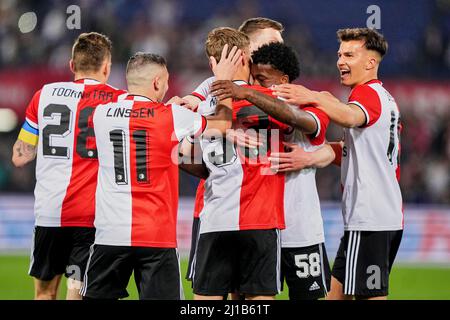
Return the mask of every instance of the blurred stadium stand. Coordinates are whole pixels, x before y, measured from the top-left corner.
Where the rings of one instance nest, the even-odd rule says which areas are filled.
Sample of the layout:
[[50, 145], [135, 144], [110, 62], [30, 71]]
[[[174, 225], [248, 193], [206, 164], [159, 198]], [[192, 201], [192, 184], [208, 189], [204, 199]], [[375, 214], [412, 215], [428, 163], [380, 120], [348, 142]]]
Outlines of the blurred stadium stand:
[[[13, 131], [0, 132], [0, 192], [11, 195], [0, 198], [0, 248], [5, 248], [5, 234], [13, 238], [24, 230], [21, 226], [22, 212], [31, 210], [32, 200], [30, 195], [34, 186], [34, 164], [18, 171], [11, 166], [11, 149], [23, 120], [25, 109], [34, 92], [47, 82], [71, 80], [68, 64], [72, 42], [81, 31], [97, 31], [107, 34], [113, 41], [113, 71], [110, 83], [124, 88], [124, 66], [129, 56], [136, 51], [149, 51], [162, 54], [168, 59], [171, 76], [168, 98], [173, 95], [185, 95], [210, 74], [203, 46], [208, 31], [217, 26], [238, 27], [242, 21], [250, 17], [265, 16], [281, 21], [285, 26], [285, 40], [300, 53], [301, 75], [298, 82], [318, 90], [329, 90], [344, 100], [349, 91], [339, 85], [335, 63], [338, 44], [334, 31], [344, 27], [365, 26], [367, 17], [366, 10], [369, 5], [376, 4], [381, 8], [381, 30], [389, 41], [389, 51], [381, 67], [380, 77], [396, 99], [401, 110], [403, 123], [401, 185], [405, 203], [420, 205], [406, 214], [406, 222], [411, 221], [410, 237], [404, 242], [414, 251], [417, 238], [422, 245], [438, 227], [446, 240], [443, 249], [449, 262], [450, 167], [450, 0], [416, 0], [305, 1], [291, 0], [278, 1], [260, 0], [256, 1], [164, 0], [145, 1], [63, 0], [34, 1], [30, 0], [1, 0], [0, 5], [0, 110], [13, 109], [17, 119], [0, 114], [0, 127], [15, 122]], [[318, 171], [317, 177], [320, 196], [323, 201], [339, 201], [341, 195], [339, 185], [339, 169], [332, 167]], [[65, 9], [74, 3], [81, 7], [81, 30], [68, 30], [65, 23], [68, 16]], [[36, 12], [38, 20], [36, 30], [22, 34], [18, 27], [19, 16], [28, 11]], [[188, 198], [195, 193], [197, 179], [181, 173], [180, 194]], [[442, 223], [430, 229], [422, 229], [434, 211], [420, 209], [425, 204], [440, 205], [439, 218]], [[341, 220], [336, 204], [324, 210], [328, 230]], [[28, 238], [7, 242], [10, 246], [29, 247], [29, 229], [25, 230]], [[330, 140], [341, 137], [341, 130], [334, 125], [327, 134]], [[18, 224], [4, 223], [18, 218]], [[25, 192], [24, 198], [14, 196]], [[415, 223], [420, 225], [416, 234]]]

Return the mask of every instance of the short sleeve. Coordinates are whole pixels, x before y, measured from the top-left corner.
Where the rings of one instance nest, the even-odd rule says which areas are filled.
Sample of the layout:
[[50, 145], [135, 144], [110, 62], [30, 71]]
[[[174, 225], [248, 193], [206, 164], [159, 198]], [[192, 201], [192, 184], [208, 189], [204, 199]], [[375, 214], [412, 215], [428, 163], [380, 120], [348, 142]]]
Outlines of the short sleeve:
[[381, 112], [381, 102], [379, 97], [376, 91], [368, 85], [361, 85], [354, 88], [350, 95], [349, 99], [348, 104], [354, 104], [361, 108], [365, 114], [366, 118], [366, 123], [361, 127], [368, 127], [372, 125], [379, 119]]
[[42, 90], [38, 90], [35, 94], [30, 102], [27, 107], [25, 116], [26, 116], [24, 123], [19, 134], [18, 139], [34, 146], [38, 143], [39, 130], [38, 121], [38, 110], [41, 91]]
[[215, 80], [215, 77], [210, 77], [202, 82], [191, 94], [192, 95], [198, 98], [202, 101], [205, 101], [207, 96], [209, 95], [210, 88], [212, 84]]
[[41, 92], [41, 89], [34, 94], [34, 95], [32, 99], [28, 105], [26, 109], [26, 120], [32, 125], [37, 128], [38, 126], [38, 109]]
[[196, 137], [202, 134], [206, 127], [207, 122], [205, 118], [199, 114], [192, 111], [186, 108], [180, 106], [176, 104], [172, 104], [171, 107], [173, 119], [174, 132], [179, 142], [180, 141], [187, 136], [192, 136]]
[[198, 105], [197, 112], [202, 115], [205, 116], [207, 116], [215, 114], [215, 112], [217, 105], [217, 99], [216, 97], [208, 96], [206, 100], [199, 103]]
[[317, 124], [317, 129], [315, 133], [306, 135], [310, 141], [313, 146], [321, 145], [325, 142], [326, 136], [326, 131], [329, 124], [330, 120], [327, 114], [323, 111], [317, 108], [313, 107], [305, 107], [301, 109], [308, 113], [313, 117]]

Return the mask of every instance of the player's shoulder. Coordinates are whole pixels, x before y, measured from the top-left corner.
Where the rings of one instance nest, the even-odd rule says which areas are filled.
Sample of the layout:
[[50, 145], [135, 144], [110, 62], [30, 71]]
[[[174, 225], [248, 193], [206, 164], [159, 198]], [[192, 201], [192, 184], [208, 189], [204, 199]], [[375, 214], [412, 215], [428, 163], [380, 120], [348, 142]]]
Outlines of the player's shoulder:
[[45, 89], [62, 88], [69, 87], [74, 85], [76, 83], [72, 81], [57, 81], [59, 82], [54, 82], [48, 83], [43, 85], [40, 90], [43, 91], [47, 90]]
[[242, 86], [247, 87], [249, 88], [265, 94], [272, 95], [273, 95], [273, 92], [271, 88], [267, 88], [259, 85], [251, 85], [247, 84]]
[[39, 96], [37, 97], [44, 96], [50, 96], [57, 95], [64, 96], [65, 93], [69, 95], [68, 91], [72, 90], [76, 87], [74, 85], [75, 83], [71, 81], [60, 81], [56, 82], [53, 82], [44, 84], [39, 90], [37, 90], [34, 96]]
[[350, 96], [355, 95], [372, 94], [370, 95], [377, 94], [378, 94], [377, 89], [378, 88], [383, 88], [383, 84], [380, 80], [376, 79], [374, 79], [367, 82], [358, 85], [353, 88], [350, 93]]
[[107, 83], [103, 83], [105, 84], [97, 84], [97, 85], [102, 87], [106, 89], [104, 90], [111, 91], [112, 91], [118, 94], [119, 95], [124, 95], [124, 97], [129, 93], [125, 90], [117, 88]]

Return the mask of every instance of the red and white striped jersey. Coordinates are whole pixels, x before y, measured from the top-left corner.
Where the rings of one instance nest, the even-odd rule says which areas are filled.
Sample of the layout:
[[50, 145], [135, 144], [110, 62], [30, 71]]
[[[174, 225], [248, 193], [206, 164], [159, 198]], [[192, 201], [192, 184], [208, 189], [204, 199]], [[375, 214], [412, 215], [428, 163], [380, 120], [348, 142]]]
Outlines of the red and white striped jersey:
[[[286, 229], [281, 231], [281, 244], [283, 248], [305, 247], [325, 242], [321, 211], [319, 198], [317, 190], [315, 176], [316, 172], [316, 168], [306, 168], [298, 171], [287, 173], [285, 179], [284, 202]], [[325, 142], [326, 129], [329, 123], [329, 117], [323, 111], [313, 107], [304, 107], [302, 109], [312, 115], [317, 123], [317, 132], [313, 135], [305, 134], [299, 130], [294, 130], [292, 134], [286, 135], [286, 140], [301, 147], [308, 152], [312, 152], [321, 147]]]
[[209, 94], [210, 88], [215, 79], [214, 75], [213, 77], [210, 77], [203, 81], [191, 94], [192, 95], [198, 98], [202, 101], [205, 101]]
[[[196, 97], [200, 99], [201, 101], [197, 107], [196, 111], [205, 116], [209, 115], [212, 113], [206, 114], [200, 111], [204, 109], [204, 108], [200, 106], [209, 103], [211, 103], [212, 99], [209, 95], [210, 88], [215, 79], [214, 75], [213, 77], [208, 78], [201, 83], [191, 94], [191, 95]], [[204, 203], [204, 186], [205, 180], [201, 179], [198, 185], [196, 192], [194, 208], [194, 218], [198, 218], [203, 207]], [[206, 101], [208, 97], [208, 101]], [[214, 108], [215, 111], [215, 105]]]
[[357, 105], [363, 110], [366, 116], [366, 124], [361, 127], [345, 129], [344, 144], [342, 156], [341, 175], [341, 181], [343, 188], [343, 196], [342, 205], [345, 230], [370, 231], [379, 231], [398, 230], [403, 228], [402, 196], [398, 181], [399, 177], [400, 133], [401, 129], [399, 109], [394, 99], [378, 80], [372, 80], [364, 84], [356, 86], [351, 93], [347, 103]]
[[26, 113], [26, 119], [18, 139], [37, 146], [35, 201], [34, 209], [37, 226], [57, 227], [62, 226], [92, 227], [94, 219], [95, 197], [98, 164], [94, 132], [92, 125], [92, 114], [98, 105], [118, 100], [119, 96], [125, 95], [125, 91], [116, 89], [110, 86], [91, 79], [83, 79], [73, 82], [61, 82], [48, 84], [36, 93], [27, 108]]
[[199, 218], [200, 214], [203, 209], [204, 205], [204, 193], [205, 189], [204, 185], [205, 183], [205, 179], [201, 179], [199, 182], [196, 192], [194, 207], [194, 218]]
[[125, 100], [103, 106], [94, 113], [94, 127], [98, 147], [99, 165], [98, 182], [96, 194], [96, 215], [95, 219], [96, 235], [95, 243], [106, 245], [173, 248], [177, 246], [176, 239], [176, 229], [178, 202], [178, 143], [186, 136], [201, 134], [206, 126], [206, 119], [200, 115], [178, 105], [166, 105], [154, 102], [143, 96], [129, 95]]
[[[282, 151], [283, 147], [281, 141], [285, 130], [287, 126], [275, 120], [247, 101], [242, 100], [233, 102], [233, 129], [254, 129], [262, 135], [266, 135], [263, 146], [258, 149], [247, 149], [236, 147], [226, 139], [221, 138], [202, 138], [200, 142], [203, 153], [203, 159], [209, 171], [209, 177], [205, 180], [204, 207], [200, 214], [200, 233], [222, 231], [268, 229], [285, 229], [284, 217], [283, 196], [285, 178], [283, 174], [274, 174], [270, 169], [268, 158], [272, 150]], [[250, 87], [271, 96], [272, 90], [258, 86]], [[212, 99], [209, 96], [206, 100], [206, 112], [209, 113], [215, 104], [207, 101]], [[238, 85], [248, 85], [242, 80]]]

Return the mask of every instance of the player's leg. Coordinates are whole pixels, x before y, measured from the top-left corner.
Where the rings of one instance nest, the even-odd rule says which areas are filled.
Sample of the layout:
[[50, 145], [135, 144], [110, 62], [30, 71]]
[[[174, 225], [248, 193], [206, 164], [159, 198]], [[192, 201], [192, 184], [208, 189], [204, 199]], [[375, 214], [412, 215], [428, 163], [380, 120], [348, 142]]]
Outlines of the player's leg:
[[293, 248], [282, 248], [282, 272], [285, 276], [287, 284], [289, 288], [289, 296], [290, 300], [316, 300], [327, 296], [330, 286], [330, 281], [331, 273], [325, 247], [323, 243], [305, 247]]
[[357, 299], [374, 300], [387, 300], [389, 283], [389, 275], [399, 247], [402, 235], [402, 230], [396, 231], [361, 231], [359, 236], [360, 238], [359, 253], [357, 258], [355, 275], [356, 279], [355, 290], [355, 295]]
[[133, 270], [134, 263], [131, 251], [132, 247], [124, 246], [118, 246], [98, 245], [96, 244], [91, 246], [85, 274], [83, 280], [83, 285], [80, 292], [84, 299], [119, 299], [127, 297], [128, 293], [126, 289]]
[[196, 261], [193, 282], [194, 300], [223, 300], [228, 293], [235, 291], [234, 282], [235, 284], [237, 246], [236, 237], [238, 231], [228, 231], [224, 232], [214, 232], [201, 234], [199, 238], [195, 259]]
[[341, 239], [340, 245], [335, 258], [332, 270], [331, 287], [329, 292], [326, 298], [328, 300], [352, 300], [354, 296], [344, 294], [344, 285], [346, 277], [346, 270], [347, 252], [349, 237], [349, 232], [345, 230], [344, 235]]
[[56, 275], [52, 280], [46, 281], [35, 278], [34, 277], [35, 295], [35, 300], [56, 300], [57, 298], [58, 291], [60, 282], [62, 275]]
[[174, 248], [151, 248], [138, 247], [133, 248], [135, 261], [134, 275], [139, 294], [140, 300], [180, 300], [184, 299], [183, 287], [182, 286], [178, 251]]
[[280, 263], [281, 249], [280, 232], [276, 229], [268, 230], [249, 230], [239, 231], [239, 245], [241, 249], [239, 259], [240, 272], [239, 273], [239, 292], [245, 295], [245, 298], [249, 300], [271, 300], [275, 299], [275, 295], [281, 291], [280, 272]]
[[67, 291], [66, 300], [81, 300], [82, 298], [80, 291], [89, 256], [90, 248], [94, 242], [95, 238], [95, 228], [81, 227], [69, 227], [63, 229], [66, 229], [71, 241], [71, 245], [72, 249], [69, 258], [68, 265], [66, 269], [67, 285]]
[[197, 248], [197, 245], [199, 236], [200, 222], [200, 218], [196, 217], [194, 217], [192, 227], [191, 244], [189, 257], [187, 273], [186, 274], [186, 279], [190, 281], [192, 281], [193, 277], [195, 260], [194, 258], [195, 256], [195, 252]]
[[326, 298], [326, 300], [353, 300], [353, 296], [345, 295], [344, 292], [343, 285], [338, 279], [333, 276], [331, 278], [331, 285], [330, 290]]
[[34, 278], [35, 292], [35, 300], [48, 299], [52, 300], [56, 299], [61, 278], [61, 276], [65, 271], [68, 259], [69, 252], [67, 244], [64, 237], [62, 228], [58, 227], [48, 227], [36, 226], [34, 230], [33, 239], [33, 245], [30, 264], [29, 274]]
[[243, 295], [238, 292], [233, 292], [228, 294], [228, 300], [234, 300], [236, 301], [243, 300], [246, 298]]

